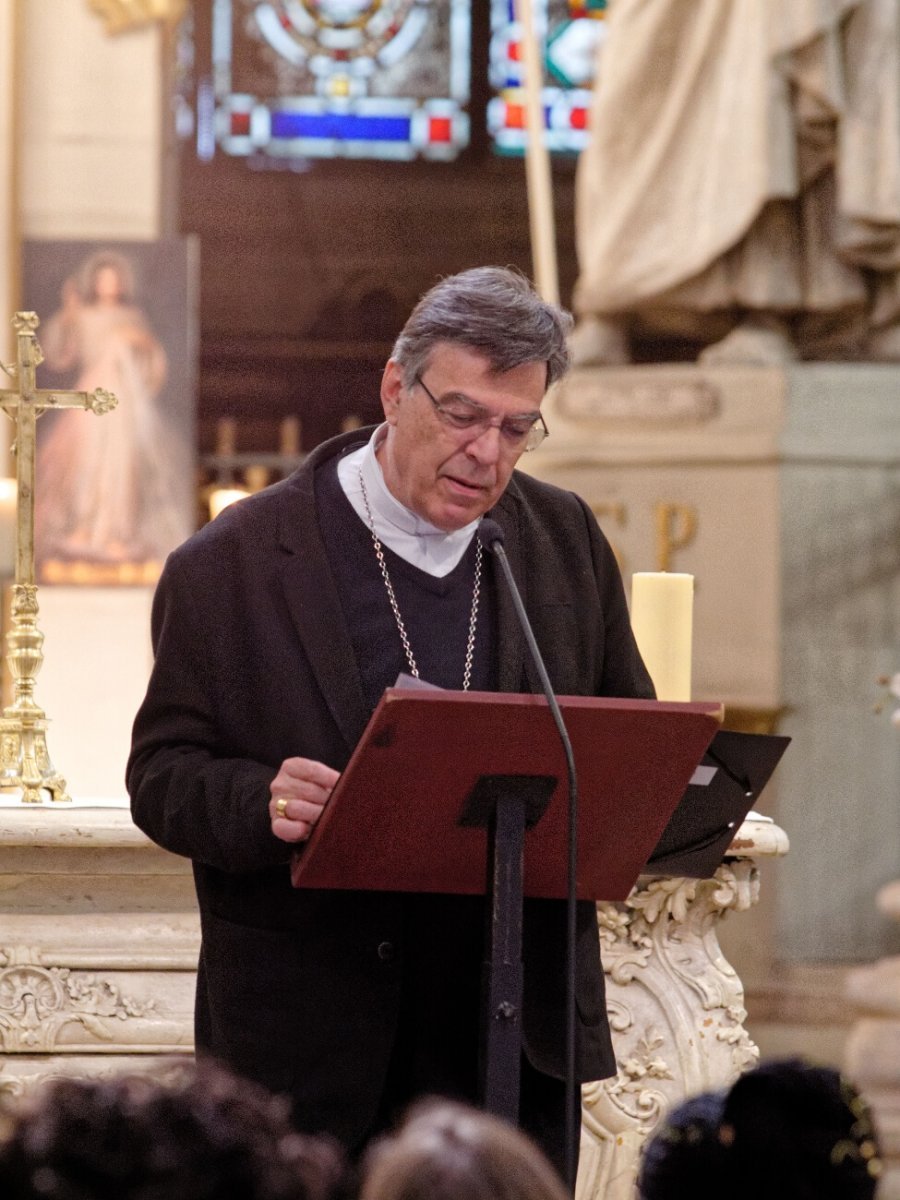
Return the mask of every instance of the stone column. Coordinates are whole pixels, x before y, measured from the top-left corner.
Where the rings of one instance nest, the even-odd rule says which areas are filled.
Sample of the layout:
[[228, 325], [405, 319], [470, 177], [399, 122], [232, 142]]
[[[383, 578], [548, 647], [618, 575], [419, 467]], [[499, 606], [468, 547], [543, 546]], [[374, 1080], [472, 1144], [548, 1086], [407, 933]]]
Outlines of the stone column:
[[727, 859], [710, 880], [663, 877], [643, 877], [624, 904], [599, 904], [602, 955], [607, 979], [607, 1004], [615, 1041], [619, 1071], [614, 1078], [586, 1086], [583, 1092], [582, 1146], [577, 1189], [578, 1200], [628, 1200], [632, 1199], [642, 1145], [667, 1109], [690, 1094], [726, 1086], [758, 1059], [758, 1051], [743, 1025], [746, 1017], [742, 982], [720, 951], [716, 928], [729, 912], [745, 912], [756, 903], [759, 893], [758, 858], [784, 855], [789, 847], [786, 833], [768, 819], [749, 818], [738, 832]]
[[[845, 1068], [848, 1075], [864, 1094], [872, 1106], [883, 1153], [884, 1171], [879, 1190], [879, 1200], [900, 1200], [900, 955], [883, 958], [874, 964], [855, 969], [847, 978], [847, 996], [859, 1016], [852, 1029], [846, 1045]], [[882, 888], [877, 899], [879, 910], [900, 923], [900, 879]]]

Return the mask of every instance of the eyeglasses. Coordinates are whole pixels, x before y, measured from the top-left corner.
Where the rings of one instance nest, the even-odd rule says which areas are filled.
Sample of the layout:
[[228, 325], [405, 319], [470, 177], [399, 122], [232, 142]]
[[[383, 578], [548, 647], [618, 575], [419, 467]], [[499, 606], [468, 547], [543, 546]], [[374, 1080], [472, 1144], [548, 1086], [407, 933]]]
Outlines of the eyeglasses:
[[492, 427], [498, 428], [502, 438], [510, 447], [527, 451], [533, 450], [542, 442], [549, 432], [541, 414], [523, 414], [501, 418], [492, 416], [485, 407], [461, 395], [455, 395], [446, 400], [439, 400], [434, 396], [421, 377], [417, 376], [415, 380], [426, 394], [440, 420], [450, 428], [460, 432], [470, 431], [473, 440]]

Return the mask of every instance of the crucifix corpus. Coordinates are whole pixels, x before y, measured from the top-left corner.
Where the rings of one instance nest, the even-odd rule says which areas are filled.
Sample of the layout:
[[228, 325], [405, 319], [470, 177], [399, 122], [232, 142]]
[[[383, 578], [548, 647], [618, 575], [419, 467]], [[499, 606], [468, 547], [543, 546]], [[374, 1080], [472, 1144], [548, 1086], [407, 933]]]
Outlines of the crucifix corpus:
[[34, 312], [17, 312], [12, 322], [17, 338], [17, 363], [0, 367], [17, 386], [0, 390], [0, 406], [15, 423], [16, 431], [12, 449], [16, 459], [17, 501], [16, 557], [7, 658], [10, 674], [14, 682], [14, 703], [4, 708], [0, 724], [0, 790], [20, 790], [22, 803], [42, 803], [45, 790], [56, 803], [70, 801], [64, 778], [53, 768], [46, 746], [47, 717], [34, 700], [35, 681], [43, 661], [42, 647], [44, 636], [37, 627], [38, 604], [34, 562], [34, 507], [36, 419], [47, 410], [80, 407], [102, 416], [118, 404], [114, 394], [99, 388], [92, 393], [73, 391], [54, 391], [36, 388], [36, 367], [44, 360], [35, 332], [40, 320]]

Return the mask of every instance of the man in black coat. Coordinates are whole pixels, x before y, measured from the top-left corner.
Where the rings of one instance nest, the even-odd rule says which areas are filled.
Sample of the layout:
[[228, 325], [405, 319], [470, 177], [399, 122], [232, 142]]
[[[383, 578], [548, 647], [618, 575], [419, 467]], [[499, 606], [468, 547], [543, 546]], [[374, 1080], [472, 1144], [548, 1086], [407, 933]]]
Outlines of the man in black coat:
[[[631, 634], [620, 574], [608, 544], [581, 499], [513, 471], [516, 461], [547, 432], [539, 408], [546, 390], [567, 368], [568, 315], [540, 300], [525, 278], [502, 268], [482, 268], [445, 279], [422, 298], [394, 347], [380, 386], [385, 423], [320, 445], [290, 478], [228, 509], [169, 557], [152, 611], [155, 667], [136, 723], [127, 779], [135, 822], [160, 845], [193, 859], [202, 928], [196, 1011], [196, 1047], [291, 1098], [301, 1128], [330, 1131], [356, 1149], [416, 1095], [437, 1092], [476, 1101], [480, 977], [484, 912], [483, 898], [292, 889], [290, 855], [307, 839], [384, 688], [403, 671], [443, 687], [510, 692], [539, 690], [508, 595], [474, 533], [486, 511], [498, 522], [553, 684], [558, 693], [650, 698], [653, 689]], [[564, 906], [560, 901], [526, 901], [521, 1123], [559, 1164], [563, 1161]], [[583, 904], [578, 916], [576, 1061], [579, 1080], [599, 1079], [614, 1072], [593, 905]]]

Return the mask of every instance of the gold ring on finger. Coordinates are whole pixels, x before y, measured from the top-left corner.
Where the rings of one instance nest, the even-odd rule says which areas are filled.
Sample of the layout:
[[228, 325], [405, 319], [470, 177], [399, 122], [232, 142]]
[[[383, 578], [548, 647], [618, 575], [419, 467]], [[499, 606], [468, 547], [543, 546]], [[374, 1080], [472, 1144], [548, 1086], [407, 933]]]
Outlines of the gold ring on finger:
[[286, 816], [286, 811], [288, 803], [288, 797], [280, 797], [276, 799], [275, 806], [277, 816], [283, 818]]

